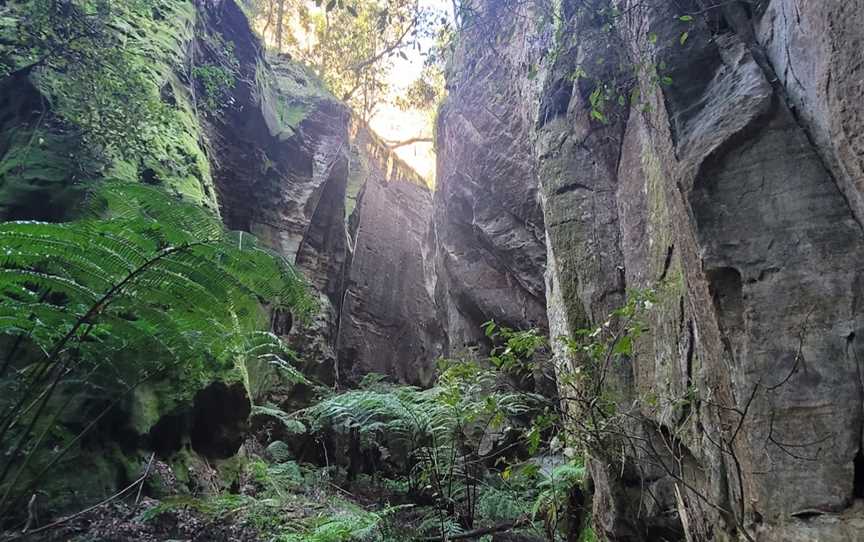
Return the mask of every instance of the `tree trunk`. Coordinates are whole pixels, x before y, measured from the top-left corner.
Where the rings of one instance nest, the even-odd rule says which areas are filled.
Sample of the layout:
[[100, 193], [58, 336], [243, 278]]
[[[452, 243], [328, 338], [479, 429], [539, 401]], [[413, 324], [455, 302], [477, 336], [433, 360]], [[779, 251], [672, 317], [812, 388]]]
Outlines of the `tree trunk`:
[[276, 40], [277, 52], [281, 53], [282, 51], [283, 36], [284, 20], [284, 8], [285, 0], [277, 0], [277, 7], [276, 30]]

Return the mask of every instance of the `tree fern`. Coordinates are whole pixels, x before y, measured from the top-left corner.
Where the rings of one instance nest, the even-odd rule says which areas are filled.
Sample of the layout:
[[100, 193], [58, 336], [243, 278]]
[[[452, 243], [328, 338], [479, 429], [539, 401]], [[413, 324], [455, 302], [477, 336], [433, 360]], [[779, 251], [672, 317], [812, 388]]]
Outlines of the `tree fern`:
[[89, 382], [103, 390], [108, 405], [146, 378], [169, 377], [190, 394], [210, 375], [239, 368], [241, 374], [257, 363], [277, 368], [289, 380], [300, 381], [303, 377], [289, 365], [292, 354], [279, 337], [267, 332], [269, 319], [265, 306], [288, 308], [301, 320], [315, 308], [300, 276], [282, 259], [257, 246], [252, 236], [226, 233], [217, 219], [205, 210], [143, 185], [106, 183], [90, 198], [87, 218], [71, 223], [8, 222], [0, 224], [0, 337], [0, 377], [3, 388], [13, 391], [0, 397], [0, 442], [6, 451], [0, 465], [0, 516], [24, 490], [30, 491], [37, 480], [27, 480], [27, 474], [55, 461], [51, 452], [37, 453], [52, 444], [50, 425], [60, 419], [62, 384], [86, 374]]

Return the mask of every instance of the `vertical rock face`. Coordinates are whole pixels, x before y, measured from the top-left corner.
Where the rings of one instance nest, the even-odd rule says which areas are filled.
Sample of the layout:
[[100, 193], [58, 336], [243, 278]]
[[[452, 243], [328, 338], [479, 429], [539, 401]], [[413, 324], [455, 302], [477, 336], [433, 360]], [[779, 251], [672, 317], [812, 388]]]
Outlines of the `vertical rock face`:
[[[626, 289], [655, 289], [658, 299], [646, 316], [650, 332], [640, 337], [607, 385], [618, 392], [633, 422], [623, 429], [640, 443], [615, 459], [597, 457], [593, 463], [595, 523], [609, 540], [854, 540], [864, 525], [864, 461], [862, 453], [861, 290], [864, 237], [861, 226], [862, 42], [862, 2], [796, 2], [776, 0], [750, 5], [732, 2], [562, 2], [552, 25], [557, 36], [546, 48], [544, 35], [514, 16], [499, 17], [478, 32], [465, 31], [457, 55], [454, 88], [439, 129], [441, 193], [435, 195], [440, 274], [451, 341], [480, 310], [485, 291], [470, 281], [505, 285], [507, 277], [539, 277], [543, 259], [517, 258], [525, 267], [493, 266], [475, 255], [502, 255], [491, 217], [524, 218], [508, 232], [514, 240], [529, 222], [496, 187], [518, 177], [522, 191], [509, 184], [506, 196], [540, 190], [548, 255], [546, 298], [552, 336], [601, 320], [624, 301]], [[482, 1], [478, 13], [523, 13], [537, 21], [547, 8], [540, 0], [534, 4]], [[621, 78], [619, 67], [643, 63], [661, 71], [657, 78]], [[617, 84], [612, 100], [597, 108], [597, 83]], [[530, 291], [531, 281], [519, 281], [496, 307]], [[596, 10], [615, 6], [619, 14], [613, 25]], [[560, 368], [580, 363], [559, 349]]]
[[404, 164], [364, 126], [355, 126], [353, 141], [357, 152], [352, 163], [352, 176], [358, 176], [363, 182], [351, 220], [349, 235], [350, 257], [345, 273], [345, 283], [337, 342], [341, 381], [356, 381], [358, 377], [371, 372], [393, 375], [401, 381], [422, 385], [431, 385], [435, 372], [434, 362], [442, 348], [442, 332], [435, 318], [434, 287], [426, 275], [426, 257], [424, 248], [432, 210], [432, 196], [424, 180]]
[[[205, 25], [217, 31], [225, 41], [232, 41], [242, 72], [225, 115], [210, 125], [214, 171], [222, 215], [228, 227], [251, 232], [298, 266], [318, 293], [321, 309], [312, 326], [292, 330], [293, 341], [306, 363], [306, 370], [326, 382], [341, 381], [346, 384], [370, 372], [388, 374], [403, 382], [430, 384], [441, 345], [423, 246], [431, 218], [431, 195], [424, 181], [365, 128], [352, 121], [350, 111], [322, 88], [313, 75], [284, 57], [263, 57], [244, 15], [234, 2], [218, 2], [205, 11]], [[347, 218], [350, 202], [356, 201], [349, 225]], [[208, 54], [207, 43], [200, 43], [201, 54]]]
[[432, 238], [437, 274], [436, 297], [440, 319], [446, 327], [448, 353], [453, 355], [483, 343], [482, 323], [491, 319], [516, 328], [546, 327], [543, 275], [545, 256], [543, 225], [530, 146], [531, 119], [521, 113], [520, 104], [525, 102], [523, 76], [532, 46], [521, 38], [525, 33], [514, 32], [515, 40], [509, 45], [487, 47], [483, 40], [489, 38], [488, 32], [509, 16], [506, 7], [487, 1], [478, 13], [478, 22], [465, 37], [466, 42], [456, 53], [450, 81], [450, 96], [439, 113], [437, 149], [438, 157], [438, 179], [435, 196]]
[[[208, 125], [214, 176], [223, 218], [229, 228], [251, 232], [293, 263], [303, 272], [319, 295], [320, 310], [311, 328], [294, 330], [294, 342], [306, 363], [306, 370], [327, 382], [334, 380], [336, 360], [334, 348], [342, 286], [342, 270], [346, 258], [345, 201], [349, 154], [349, 110], [325, 91], [315, 77], [297, 64], [280, 57], [265, 58], [244, 14], [235, 1], [216, 2], [202, 12], [202, 25], [220, 36], [222, 42], [231, 42], [240, 70], [229, 103], [224, 112]], [[206, 65], [208, 55], [220, 53], [212, 50], [212, 41], [202, 37], [197, 46], [198, 63]]]
[[806, 127], [821, 156], [849, 201], [859, 222], [864, 218], [864, 138], [861, 133], [864, 117], [860, 104], [864, 94], [864, 65], [861, 58], [864, 11], [861, 1], [837, 2], [795, 2], [788, 0], [773, 0], [763, 3], [764, 12], [755, 22], [755, 37], [762, 46], [786, 92], [790, 107]]

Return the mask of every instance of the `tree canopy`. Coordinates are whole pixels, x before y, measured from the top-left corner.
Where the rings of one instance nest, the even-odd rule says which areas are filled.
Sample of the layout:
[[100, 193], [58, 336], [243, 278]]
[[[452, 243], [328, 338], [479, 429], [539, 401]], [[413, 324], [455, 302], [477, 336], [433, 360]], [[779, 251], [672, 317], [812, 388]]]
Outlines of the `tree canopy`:
[[253, 0], [252, 5], [258, 29], [263, 35], [266, 43], [278, 53], [286, 53], [312, 67], [337, 97], [345, 101], [366, 120], [372, 117], [379, 105], [387, 99], [390, 88], [390, 74], [396, 58], [408, 59], [410, 54], [421, 53], [434, 38], [443, 15], [422, 5], [419, 0], [329, 0]]

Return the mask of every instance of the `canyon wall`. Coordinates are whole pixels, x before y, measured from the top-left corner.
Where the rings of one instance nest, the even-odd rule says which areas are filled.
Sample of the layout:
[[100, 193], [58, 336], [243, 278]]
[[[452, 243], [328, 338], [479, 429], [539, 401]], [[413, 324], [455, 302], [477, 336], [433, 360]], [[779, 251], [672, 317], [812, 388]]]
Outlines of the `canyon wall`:
[[[27, 72], [10, 74], [0, 86], [0, 215], [4, 219], [62, 220], [74, 216], [88, 183], [106, 179], [147, 182], [214, 210], [230, 228], [253, 233], [305, 273], [322, 307], [312, 325], [298, 326], [289, 314], [273, 314], [273, 331], [291, 338], [307, 373], [327, 384], [354, 384], [369, 372], [385, 373], [402, 382], [430, 385], [438, 355], [471, 355], [489, 348], [480, 325], [491, 319], [511, 327], [548, 329], [560, 376], [585, 366], [558, 338], [601, 323], [635, 291], [654, 291], [644, 316], [646, 328], [604, 382], [625, 419], [619, 424], [625, 445], [590, 460], [595, 525], [602, 538], [618, 541], [693, 540], [825, 541], [858, 539], [864, 527], [864, 378], [862, 374], [862, 264], [864, 260], [864, 0], [799, 1], [477, 0], [463, 25], [449, 70], [449, 96], [440, 111], [437, 129], [438, 180], [435, 194], [307, 71], [286, 57], [266, 57], [239, 4], [232, 0], [169, 1], [135, 32], [148, 36], [151, 88], [171, 108], [172, 122], [139, 158], [105, 165], [68, 152], [76, 135], [65, 129], [62, 110]], [[229, 48], [238, 72], [220, 110], [207, 112], [195, 72], [219, 65]], [[157, 410], [135, 437], [146, 437], [163, 412]]]
[[[498, 38], [487, 34], [489, 24], [477, 24], [463, 37], [464, 43], [454, 54], [448, 86], [449, 97], [439, 111], [436, 146], [437, 158], [437, 181], [430, 241], [434, 252], [438, 314], [447, 334], [446, 351], [454, 356], [467, 351], [482, 351], [486, 346], [481, 324], [491, 319], [514, 328], [546, 327], [543, 273], [546, 258], [543, 221], [530, 146], [531, 120], [520, 112], [527, 99], [521, 75], [531, 52], [516, 28], [495, 47], [489, 47], [485, 40]], [[511, 17], [510, 6], [490, 2], [482, 20], [494, 25]]]
[[[452, 308], [482, 306], [457, 288], [471, 279], [492, 287], [512, 279], [510, 291], [488, 306], [504, 309], [516, 295], [522, 308], [531, 311], [544, 296], [533, 292], [544, 259], [530, 257], [545, 246], [548, 321], [560, 371], [569, 372], [583, 363], [553, 338], [602, 321], [626, 300], [625, 291], [653, 289], [657, 296], [646, 316], [648, 332], [640, 336], [606, 383], [629, 420], [621, 429], [632, 444], [591, 462], [597, 532], [611, 540], [855, 540], [864, 524], [864, 460], [862, 455], [861, 278], [864, 238], [861, 227], [862, 101], [862, 2], [772, 2], [532, 2], [479, 2], [460, 41], [449, 83], [455, 88], [442, 112], [439, 137], [441, 179], [435, 214], [443, 272], [438, 284], [453, 284], [443, 307], [454, 337], [470, 332], [469, 311]], [[488, 264], [493, 259], [468, 258], [476, 267], [448, 262], [449, 255], [508, 254], [506, 265]], [[538, 189], [546, 232], [534, 236], [535, 215]], [[528, 251], [512, 257], [503, 238]], [[510, 319], [526, 311], [509, 310]]]
[[[429, 384], [434, 374], [434, 362], [443, 347], [434, 318], [435, 310], [424, 271], [426, 264], [423, 248], [431, 215], [431, 193], [424, 180], [398, 159], [393, 152], [323, 87], [314, 74], [284, 56], [265, 56], [238, 3], [216, 2], [201, 11], [202, 25], [231, 42], [241, 71], [225, 113], [210, 119], [206, 126], [221, 214], [229, 228], [250, 232], [295, 264], [318, 294], [320, 309], [311, 325], [296, 326], [284, 314], [274, 319], [274, 330], [288, 333], [307, 373], [324, 382], [348, 385], [370, 372], [387, 374], [402, 382]], [[199, 61], [209, 53], [206, 35], [198, 40]]]
[[344, 290], [337, 342], [340, 376], [343, 382], [356, 382], [367, 373], [389, 374], [404, 382], [427, 386], [434, 381], [436, 360], [443, 348], [443, 332], [436, 318], [434, 299], [434, 278], [428, 271], [432, 261], [427, 257], [425, 244], [432, 210], [432, 195], [424, 180], [403, 163], [366, 126], [354, 125], [352, 140], [355, 149], [351, 178], [358, 178], [360, 187], [349, 225], [349, 259], [346, 267]]
[[[352, 116], [351, 111], [326, 90], [315, 74], [284, 55], [266, 55], [240, 3], [232, 0], [169, 0], [151, 8], [121, 4], [113, 12], [112, 38], [125, 40], [135, 89], [124, 89], [138, 118], [109, 118], [94, 126], [77, 126], [82, 100], [111, 105], [110, 84], [117, 82], [84, 62], [59, 69], [41, 69], [36, 65], [1, 74], [0, 93], [0, 219], [61, 221], [78, 217], [86, 206], [81, 202], [91, 188], [102, 181], [140, 182], [159, 187], [177, 198], [196, 203], [218, 214], [229, 229], [255, 234], [265, 246], [291, 261], [307, 280], [320, 306], [312, 322], [299, 324], [290, 313], [272, 313], [272, 331], [288, 338], [305, 373], [325, 385], [335, 385], [344, 366], [344, 384], [355, 382], [369, 371], [382, 372], [406, 383], [429, 384], [435, 361], [443, 346], [433, 304], [434, 287], [424, 271], [432, 266], [425, 247], [431, 215], [431, 193], [425, 183]], [[143, 439], [161, 418], [192, 407], [161, 390], [137, 394], [161, 405], [145, 410], [135, 398], [131, 411], [147, 410], [147, 419], [130, 422]], [[0, 50], [5, 64], [27, 66], [27, 57], [19, 60], [14, 24], [3, 29]], [[148, 135], [146, 143], [132, 148], [115, 134], [121, 121]], [[3, 16], [20, 14], [4, 7]], [[219, 85], [206, 77], [220, 74]], [[146, 113], [163, 106], [161, 115]]]

